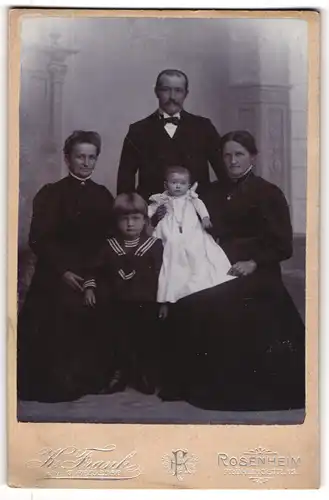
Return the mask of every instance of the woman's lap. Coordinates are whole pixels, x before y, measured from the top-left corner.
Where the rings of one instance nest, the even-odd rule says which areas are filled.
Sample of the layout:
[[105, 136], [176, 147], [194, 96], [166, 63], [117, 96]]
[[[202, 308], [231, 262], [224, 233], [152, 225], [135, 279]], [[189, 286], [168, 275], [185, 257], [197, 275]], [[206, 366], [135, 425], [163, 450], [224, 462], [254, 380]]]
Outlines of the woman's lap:
[[[139, 310], [127, 320], [137, 337], [135, 349], [151, 343], [148, 353], [155, 356], [161, 367], [161, 382], [163, 386], [181, 386], [186, 392], [186, 399], [197, 406], [219, 408], [224, 405], [222, 397], [234, 394], [235, 402], [231, 400], [232, 409], [240, 404], [248, 405], [260, 397], [256, 389], [257, 383], [266, 394], [271, 375], [284, 386], [286, 374], [296, 366], [294, 384], [299, 392], [303, 393], [304, 347], [304, 327], [290, 297], [279, 278], [260, 272], [245, 278], [240, 278], [197, 293], [180, 300], [170, 308], [169, 318], [163, 323], [156, 322], [153, 309], [152, 328], [145, 328], [153, 337], [138, 340], [139, 331], [148, 323], [148, 311], [142, 314]], [[111, 355], [116, 338], [114, 317], [105, 299], [94, 311], [83, 306], [81, 295], [65, 290], [54, 304], [43, 296], [36, 297], [33, 293], [28, 297], [19, 319], [19, 379], [29, 385], [27, 374], [32, 365], [33, 377], [27, 390], [37, 383], [44, 399], [52, 396], [65, 399], [71, 376], [72, 394], [81, 395], [106, 382], [111, 370]], [[242, 402], [248, 392], [251, 401]]]
[[83, 295], [72, 291], [65, 286], [61, 286], [45, 293], [45, 290], [32, 285], [30, 291], [19, 315], [18, 322], [18, 380], [19, 396], [24, 399], [55, 400], [73, 399], [86, 393], [99, 384], [100, 373], [105, 359], [104, 347], [106, 343], [102, 317], [97, 310], [88, 309], [83, 304]]
[[[252, 393], [259, 394], [267, 390], [266, 384], [276, 384], [282, 388], [285, 384], [300, 388], [299, 393], [303, 392], [304, 327], [290, 297], [284, 287], [280, 279], [263, 272], [249, 277], [238, 279], [184, 298], [174, 306], [168, 328], [169, 337], [172, 348], [177, 352], [170, 354], [176, 365], [176, 371], [184, 372], [185, 384], [189, 385], [188, 392], [192, 395], [196, 383], [199, 391], [199, 396], [189, 400], [195, 404], [206, 405], [205, 400], [215, 406], [221, 403], [218, 394], [231, 393], [231, 387], [235, 387], [235, 404], [239, 404], [239, 398], [244, 396], [247, 383], [250, 396], [250, 405], [255, 404]], [[295, 380], [286, 380], [289, 372], [295, 365], [296, 371]], [[204, 389], [200, 399], [200, 387]], [[167, 365], [173, 368], [169, 360]]]

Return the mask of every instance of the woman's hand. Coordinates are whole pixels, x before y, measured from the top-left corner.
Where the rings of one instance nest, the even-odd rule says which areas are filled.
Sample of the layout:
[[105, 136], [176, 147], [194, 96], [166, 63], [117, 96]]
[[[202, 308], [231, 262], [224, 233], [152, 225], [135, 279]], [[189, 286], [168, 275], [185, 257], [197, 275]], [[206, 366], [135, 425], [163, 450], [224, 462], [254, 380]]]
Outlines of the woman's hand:
[[246, 276], [253, 273], [256, 270], [257, 266], [256, 262], [252, 260], [247, 260], [249, 261], [239, 261], [234, 264], [230, 269], [228, 272], [229, 275], [236, 276]]
[[70, 271], [66, 271], [62, 277], [65, 283], [73, 289], [77, 291], [83, 291], [83, 289], [82, 285], [84, 281], [84, 278]]
[[92, 288], [87, 288], [84, 293], [84, 304], [89, 307], [95, 307], [96, 303], [96, 299], [94, 291]]

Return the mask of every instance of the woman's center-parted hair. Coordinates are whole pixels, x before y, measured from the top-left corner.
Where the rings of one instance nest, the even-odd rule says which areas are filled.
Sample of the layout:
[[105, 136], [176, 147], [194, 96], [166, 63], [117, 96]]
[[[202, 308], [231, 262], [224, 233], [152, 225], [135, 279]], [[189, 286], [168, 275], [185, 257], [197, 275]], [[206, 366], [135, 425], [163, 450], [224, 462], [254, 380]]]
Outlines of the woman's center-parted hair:
[[258, 152], [255, 139], [251, 133], [245, 130], [237, 130], [226, 133], [220, 140], [221, 151], [223, 152], [226, 143], [232, 141], [236, 142], [243, 146], [249, 153], [250, 155], [257, 156]]
[[85, 143], [95, 145], [97, 157], [100, 153], [101, 149], [101, 136], [97, 132], [93, 131], [76, 130], [69, 136], [67, 138], [64, 143], [63, 152], [65, 156], [70, 156], [75, 145]]
[[113, 214], [114, 220], [117, 220], [120, 216], [138, 213], [144, 216], [147, 221], [148, 217], [148, 206], [145, 200], [137, 193], [122, 193], [117, 196], [114, 202], [113, 207]]

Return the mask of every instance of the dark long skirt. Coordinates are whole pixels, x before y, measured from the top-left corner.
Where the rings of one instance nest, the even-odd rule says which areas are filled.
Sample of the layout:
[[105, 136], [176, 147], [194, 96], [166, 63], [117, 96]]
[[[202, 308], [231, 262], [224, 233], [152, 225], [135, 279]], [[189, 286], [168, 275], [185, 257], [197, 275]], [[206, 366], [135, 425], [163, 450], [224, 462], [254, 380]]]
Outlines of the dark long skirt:
[[305, 389], [305, 331], [303, 323], [293, 303], [280, 278], [261, 270], [247, 277], [243, 277], [184, 298], [172, 307], [166, 327], [167, 332], [165, 346], [163, 350], [163, 386], [180, 393], [182, 397], [195, 406], [212, 409], [245, 410], [256, 410], [298, 408], [304, 407]]
[[105, 330], [99, 308], [91, 309], [84, 306], [82, 293], [73, 291], [63, 282], [53, 283], [49, 286], [43, 275], [41, 280], [36, 272], [18, 319], [17, 366], [17, 381], [18, 397], [23, 400], [47, 401], [51, 402], [77, 399], [83, 395], [95, 392], [101, 389], [109, 375], [111, 364], [111, 356], [103, 347], [109, 343], [108, 339], [109, 331]]

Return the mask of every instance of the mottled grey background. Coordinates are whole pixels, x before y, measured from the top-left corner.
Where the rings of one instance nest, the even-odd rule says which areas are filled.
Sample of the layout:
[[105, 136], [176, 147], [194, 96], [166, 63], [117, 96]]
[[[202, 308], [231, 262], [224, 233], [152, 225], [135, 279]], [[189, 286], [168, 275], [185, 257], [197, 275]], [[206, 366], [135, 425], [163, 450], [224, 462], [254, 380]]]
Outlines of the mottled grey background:
[[19, 231], [19, 294], [22, 299], [33, 269], [33, 261], [27, 247], [27, 242], [33, 196], [44, 183], [57, 180], [66, 173], [61, 151], [64, 140], [75, 129], [95, 129], [102, 135], [103, 147], [94, 177], [97, 182], [103, 183], [115, 194], [116, 175], [123, 140], [130, 123], [145, 117], [156, 109], [157, 103], [153, 89], [157, 73], [166, 67], [182, 69], [190, 78], [190, 93], [185, 104], [187, 111], [211, 118], [221, 135], [234, 128], [246, 128], [255, 134], [260, 152], [257, 167], [259, 173], [282, 188], [289, 201], [295, 236], [295, 257], [285, 264], [285, 273], [295, 300], [301, 311], [304, 307], [304, 275], [306, 212], [307, 72], [307, 24], [301, 20], [277, 19], [180, 19], [43, 17], [22, 20], [22, 29], [20, 120], [20, 192]]

